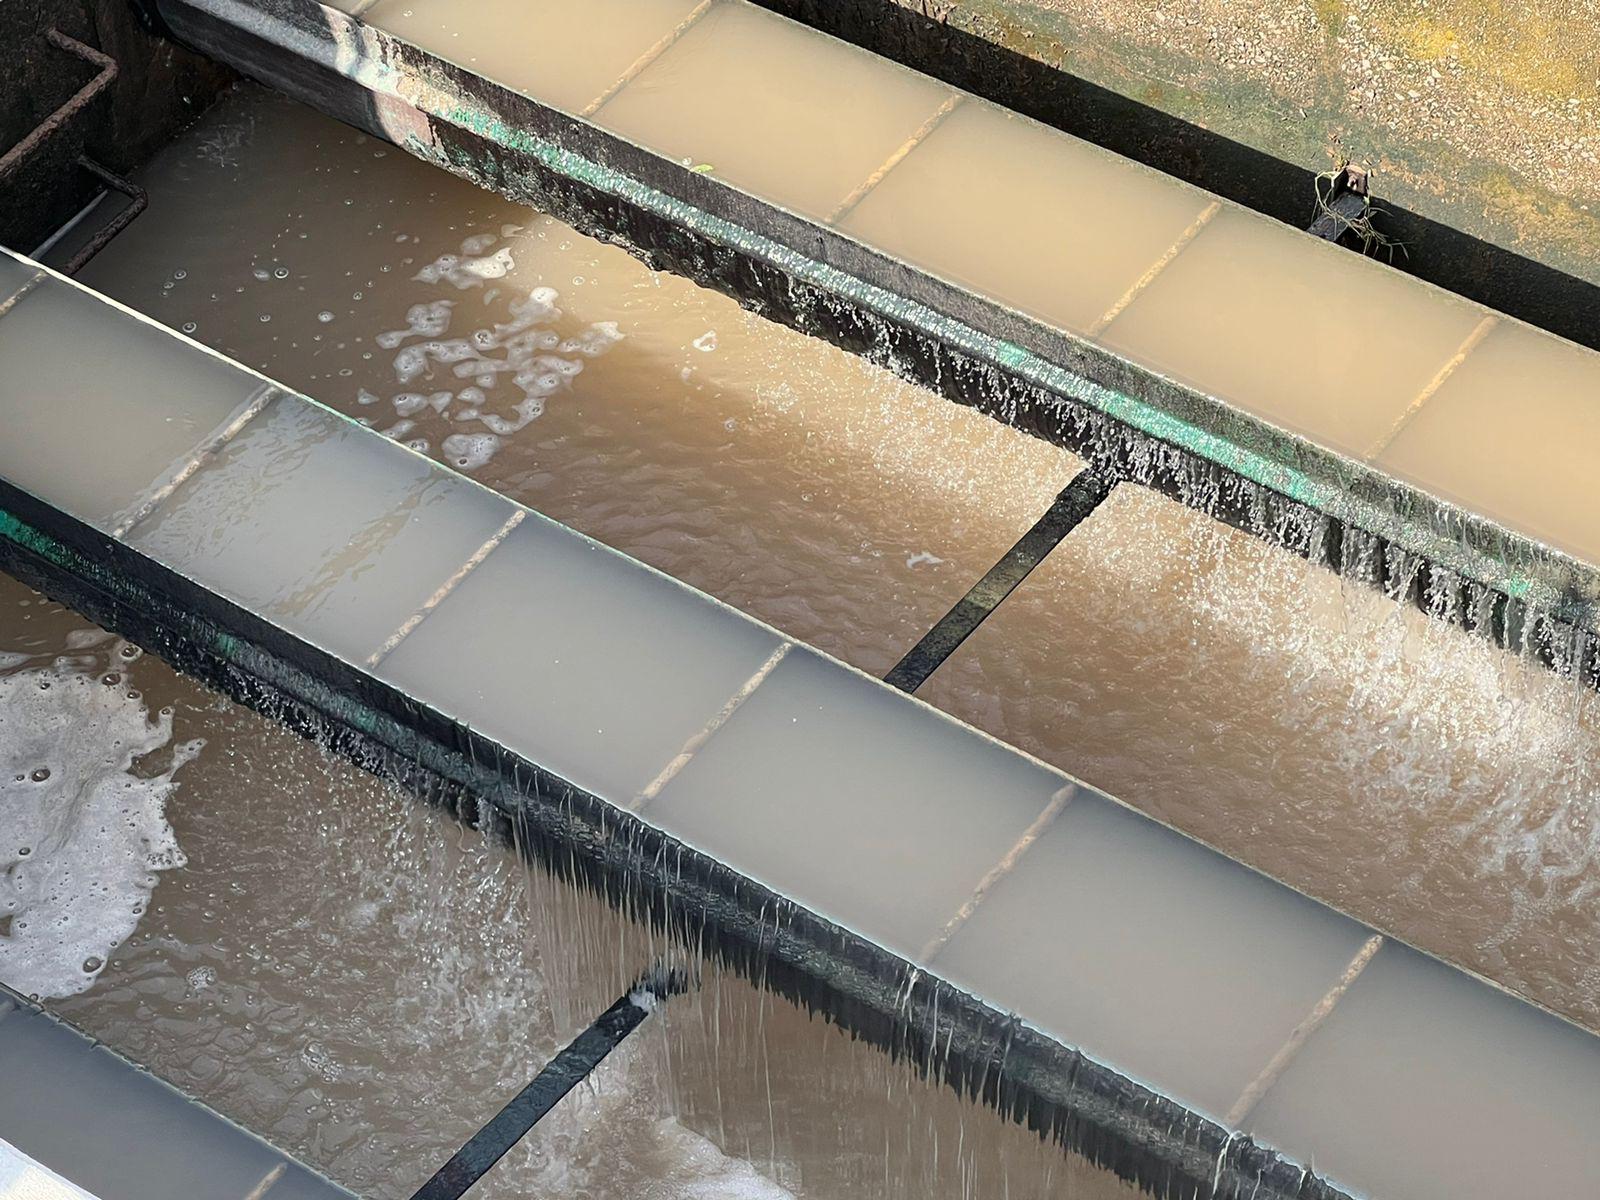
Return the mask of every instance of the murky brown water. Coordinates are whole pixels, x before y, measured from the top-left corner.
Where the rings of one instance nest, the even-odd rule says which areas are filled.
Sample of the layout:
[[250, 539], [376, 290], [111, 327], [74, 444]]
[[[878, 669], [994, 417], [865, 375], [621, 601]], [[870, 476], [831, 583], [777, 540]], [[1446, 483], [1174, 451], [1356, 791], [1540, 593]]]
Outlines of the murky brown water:
[[1078, 468], [1071, 456], [896, 380], [836, 349], [774, 325], [554, 221], [495, 198], [316, 114], [260, 92], [237, 94], [140, 177], [153, 196], [149, 212], [82, 274], [83, 281], [329, 404], [419, 445], [498, 490], [873, 673], [884, 673], [1028, 527]]
[[[495, 487], [870, 671], [883, 672], [1026, 527], [1078, 465], [1070, 456], [973, 415], [515, 206], [511, 206], [280, 99], [240, 92], [146, 172], [153, 208], [85, 273], [86, 281], [446, 460]], [[923, 691], [924, 697], [1301, 889], [1599, 1028], [1593, 861], [1593, 701], [1497, 651], [1149, 495], [1125, 488], [1069, 540]]]
[[1439, 953], [1593, 1027], [1600, 1027], [1596, 870], [1600, 849], [1594, 818], [1600, 738], [1596, 696], [1479, 640], [1147, 492], [1120, 488], [928, 682], [924, 698], [1086, 779], [1235, 856], [1424, 948]]
[[[25, 832], [26, 846], [0, 840], [0, 904], [9, 924], [0, 941], [0, 979], [47, 995], [68, 1020], [369, 1198], [405, 1197], [660, 953], [648, 936], [525, 867], [515, 853], [406, 798], [263, 717], [235, 706], [8, 578], [0, 576], [0, 797], [13, 817], [48, 790], [39, 821], [7, 820], [5, 833]], [[701, 989], [668, 1005], [500, 1164], [473, 1195], [678, 1200], [717, 1196], [781, 1200], [786, 1195], [884, 1197], [1132, 1194], [1026, 1132], [954, 1098], [792, 1006], [706, 968]], [[118, 812], [132, 818], [127, 838], [117, 838]]]

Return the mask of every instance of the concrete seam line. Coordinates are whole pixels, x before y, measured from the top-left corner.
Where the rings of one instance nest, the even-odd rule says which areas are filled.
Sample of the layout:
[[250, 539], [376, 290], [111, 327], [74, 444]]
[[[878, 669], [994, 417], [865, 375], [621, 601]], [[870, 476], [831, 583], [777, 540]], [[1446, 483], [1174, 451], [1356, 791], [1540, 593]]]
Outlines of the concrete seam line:
[[629, 809], [636, 814], [643, 811], [692, 759], [711, 737], [723, 726], [787, 655], [794, 643], [783, 642], [710, 720], [702, 730], [691, 736], [682, 749], [635, 798]]
[[578, 115], [590, 119], [607, 103], [678, 41], [715, 4], [717, 0], [702, 0], [699, 4], [675, 27], [648, 49], [637, 59], [598, 97], [582, 109]]
[[932, 115], [898, 147], [890, 155], [875, 171], [853, 189], [824, 219], [824, 224], [835, 225], [846, 216], [858, 205], [919, 145], [939, 127], [963, 102], [966, 94], [958, 92], [950, 95]]
[[6, 315], [24, 298], [37, 288], [48, 276], [43, 272], [35, 272], [32, 277], [19, 286], [13, 293], [0, 302], [0, 319]]
[[1221, 210], [1221, 201], [1213, 200], [1179, 236], [1175, 242], [1142, 274], [1114, 304], [1085, 331], [1085, 337], [1096, 338], [1139, 297], [1203, 230]]
[[1013, 870], [1036, 841], [1052, 826], [1059, 815], [1080, 791], [1078, 784], [1069, 784], [1056, 791], [1040, 814], [1018, 840], [982, 878], [969, 897], [938, 933], [922, 948], [917, 961], [926, 968], [971, 917], [993, 888]]
[[1495, 315], [1486, 315], [1474, 328], [1458, 348], [1456, 352], [1439, 370], [1418, 395], [1399, 416], [1387, 432], [1376, 441], [1363, 457], [1370, 462], [1385, 452], [1500, 321]]
[[1289, 1066], [1296, 1054], [1329, 1016], [1385, 942], [1381, 934], [1373, 934], [1363, 944], [1340, 977], [1301, 1023], [1295, 1027], [1284, 1044], [1256, 1077], [1249, 1083], [1223, 1119], [1225, 1126], [1237, 1128]]
[[174, 474], [164, 481], [156, 484], [116, 521], [111, 530], [112, 536], [121, 540], [151, 515], [203, 466], [209, 462], [278, 396], [286, 394], [274, 384], [263, 384], [255, 390], [220, 431], [198, 447]]
[[475, 550], [473, 554], [424, 601], [417, 611], [407, 618], [366, 661], [367, 667], [376, 667], [408, 636], [412, 633], [433, 610], [505, 540], [527, 515], [527, 510], [518, 507], [493, 535]]

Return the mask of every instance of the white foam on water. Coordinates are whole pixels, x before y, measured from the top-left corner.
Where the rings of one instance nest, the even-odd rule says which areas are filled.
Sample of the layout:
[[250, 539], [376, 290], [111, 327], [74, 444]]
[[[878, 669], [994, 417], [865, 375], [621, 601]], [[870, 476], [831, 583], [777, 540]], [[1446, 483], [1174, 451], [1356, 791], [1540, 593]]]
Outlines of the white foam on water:
[[501, 445], [500, 438], [491, 433], [479, 434], [452, 434], [444, 438], [441, 447], [445, 460], [451, 465], [463, 470], [473, 470], [487, 463]]
[[[417, 272], [414, 278], [425, 283], [447, 282], [462, 290], [483, 285], [486, 280], [503, 278], [514, 266], [513, 256], [507, 247], [482, 256], [481, 251], [495, 240], [491, 234], [467, 239], [463, 246], [463, 254], [444, 254]], [[471, 253], [472, 247], [480, 248], [479, 256]]]
[[175, 772], [198, 753], [200, 741], [173, 745], [170, 764], [161, 774], [143, 775], [134, 769], [135, 760], [168, 746], [172, 739], [171, 714], [149, 715], [139, 695], [113, 674], [101, 679], [60, 668], [19, 672], [0, 679], [0, 978], [20, 992], [45, 998], [73, 995], [90, 987], [115, 949], [134, 932], [157, 880], [157, 872], [183, 866], [186, 860], [164, 815]]
[[685, 1200], [791, 1200], [792, 1194], [757, 1171], [749, 1160], [727, 1156], [707, 1139], [690, 1131], [673, 1119], [664, 1117], [656, 1123], [652, 1134], [673, 1161], [673, 1171], [663, 1182], [658, 1194]]
[[[407, 438], [417, 426], [414, 419], [430, 409], [454, 424], [478, 422], [488, 433], [451, 432], [439, 441], [441, 457], [455, 468], [471, 471], [488, 463], [506, 439], [543, 415], [547, 399], [570, 386], [589, 360], [599, 357], [625, 338], [615, 321], [600, 321], [567, 336], [552, 327], [563, 315], [556, 289], [539, 285], [504, 306], [511, 320], [473, 329], [464, 337], [448, 338], [458, 300], [443, 298], [413, 304], [406, 312], [406, 328], [386, 330], [374, 338], [379, 347], [394, 352], [395, 379], [404, 387], [422, 379], [450, 386], [426, 393], [413, 387], [390, 398], [399, 421], [382, 432], [398, 440]], [[458, 291], [483, 286], [486, 280], [503, 278], [517, 264], [509, 246], [485, 254], [500, 238], [489, 232], [465, 238], [458, 254], [444, 254], [416, 274], [418, 282], [452, 284]], [[481, 298], [487, 306], [500, 298], [501, 288], [487, 288]], [[420, 437], [406, 444], [425, 451], [433, 443]], [[365, 405], [378, 399], [362, 389], [357, 401]]]
[[454, 301], [449, 299], [414, 305], [407, 310], [407, 329], [387, 331], [378, 335], [375, 340], [381, 348], [393, 349], [399, 346], [409, 337], [417, 336], [434, 338], [442, 335], [449, 327]]

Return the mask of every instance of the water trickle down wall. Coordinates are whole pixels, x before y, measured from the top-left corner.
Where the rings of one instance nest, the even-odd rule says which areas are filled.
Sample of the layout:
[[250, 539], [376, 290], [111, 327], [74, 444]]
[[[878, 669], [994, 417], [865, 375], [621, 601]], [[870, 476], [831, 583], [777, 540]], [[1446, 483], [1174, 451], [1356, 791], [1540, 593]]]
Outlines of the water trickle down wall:
[[[236, 95], [140, 176], [156, 208], [84, 272], [84, 281], [308, 392], [520, 501], [875, 674], [882, 674], [985, 567], [1082, 464], [1073, 457], [639, 264], [553, 220], [504, 203], [288, 102], [259, 93]], [[1338, 577], [1140, 489], [1119, 489], [918, 694], [1278, 879], [1594, 1029], [1589, 909], [1592, 701], [1476, 637], [1340, 583]], [[603, 327], [608, 350], [594, 359], [569, 353], [556, 391], [533, 379], [544, 414], [503, 437], [489, 462], [463, 465], [444, 448], [456, 431], [527, 404], [528, 392], [493, 349], [413, 375], [411, 349], [492, 341], [526, 296], [536, 299], [555, 352]], [[189, 231], [212, 209], [233, 212], [235, 237], [197, 242]], [[441, 279], [439, 260], [493, 267]]]
[[[5, 419], [30, 422], [28, 437], [0, 447], [5, 568], [63, 591], [95, 618], [129, 630], [179, 663], [431, 794], [465, 796], [474, 819], [505, 823], [540, 862], [956, 1088], [995, 1105], [1156, 1195], [1340, 1195], [1245, 1134], [1253, 1128], [1326, 1167], [1357, 1187], [1456, 1197], [1477, 1186], [1502, 1191], [1535, 1170], [1561, 1188], [1592, 1173], [1589, 1142], [1563, 1133], [1592, 1099], [1597, 1040], [1276, 885], [892, 690], [565, 529], [24, 262], [7, 256], [0, 271], [13, 301], [0, 324]], [[96, 477], [58, 468], [81, 452], [86, 429], [117, 436], [121, 453]], [[1539, 1163], [1482, 1157], [1500, 1126], [1541, 1145]], [[1419, 1004], [1452, 1015], [1418, 1039], [1401, 1017]], [[159, 386], [132, 386], [131, 362], [160, 363]], [[342, 504], [305, 521], [306, 498], [336, 494]], [[35, 353], [65, 335], [81, 347], [72, 358]], [[1004, 955], [1001, 933], [1049, 953]], [[72, 369], [72, 387], [35, 371]], [[524, 620], [530, 595], [546, 619]]]
[[[1387, 965], [1387, 963], [1392, 963], [1395, 959], [1395, 955], [1387, 955], [1387, 957], [1379, 958], [1378, 962], [1385, 963], [1384, 970], [1380, 971], [1377, 975], [1372, 977], [1375, 979], [1383, 979], [1379, 987], [1386, 986], [1394, 986], [1394, 981], [1402, 981], [1402, 988], [1404, 986], [1403, 981], [1405, 981], [1406, 975], [1406, 971], [1402, 970], [1398, 971], [1392, 970]], [[293, 606], [288, 606], [288, 608], [283, 608], [283, 613], [289, 613], [298, 615], [299, 614], [304, 613], [304, 610], [299, 610]], [[271, 603], [275, 600], [283, 600], [283, 597], [271, 597], [267, 594], [263, 601]], [[1293, 1136], [1294, 1130], [1293, 1119], [1287, 1126], [1283, 1126], [1286, 1130], [1290, 1131], [1290, 1136]], [[794, 670], [790, 670], [783, 678], [801, 678], [794, 674]], [[131, 512], [130, 517], [141, 517], [142, 513], [141, 510], [134, 510], [134, 512]], [[1229, 1153], [1229, 1149], [1225, 1145], [1223, 1150], [1222, 1148], [1222, 1158], [1226, 1158]], [[1083, 821], [1079, 821], [1074, 823], [1078, 826], [1083, 827]], [[803, 685], [800, 685], [800, 683], [795, 683], [795, 685], [789, 685], [792, 686], [797, 686], [803, 690]], [[1219, 1174], [1213, 1174], [1213, 1179], [1220, 1178]], [[1355, 1139], [1355, 1144], [1359, 1144], [1357, 1143], [1360, 1142], [1360, 1138]], [[170, 553], [173, 547], [166, 547]], [[1428, 981], [1421, 981], [1423, 982], [1417, 986], [1421, 986]], [[1281, 1113], [1277, 1120], [1282, 1120], [1282, 1115]], [[490, 542], [485, 542], [485, 546], [489, 546]], [[1354, 1021], [1358, 1018], [1350, 1018], [1350, 1021]], [[1447, 979], [1451, 976], [1443, 976], [1443, 978]], [[668, 797], [670, 801], [670, 794], [667, 794], [667, 799]], [[77, 500], [82, 501], [82, 496]], [[778, 678], [778, 675], [774, 675], [774, 678]], [[1089, 807], [1093, 810], [1093, 804]], [[1162, 1067], [1162, 1070], [1166, 1070], [1166, 1067]], [[1229, 1142], [1229, 1146], [1232, 1146], [1232, 1142]], [[744, 728], [744, 726], [739, 726], [739, 728]], [[1381, 1011], [1381, 1006], [1379, 1006], [1379, 1011]], [[400, 570], [398, 567], [394, 570]], [[750, 726], [750, 728], [754, 728], [754, 726]], [[402, 573], [406, 573], [403, 570]], [[711, 770], [708, 767], [707, 770]], [[1112, 837], [1116, 837], [1113, 834]], [[1412, 1149], [1409, 1146], [1408, 1149]], [[1230, 1183], [1229, 1186], [1233, 1186]], [[1348, 1011], [1346, 1010], [1340, 1010], [1343, 1011]], [[1259, 1097], [1255, 1099], [1259, 1099]]]
[[[306, 1], [173, 3], [174, 26], [206, 48], [470, 178], [542, 207], [942, 390], [1231, 521], [1520, 647], [1593, 675], [1591, 534], [1553, 484], [1582, 479], [1596, 356], [944, 87], [735, 0], [692, 6], [617, 4], [611, 21], [576, 22], [554, 46], [595, 68], [634, 55], [628, 68], [607, 82], [525, 55], [513, 66], [482, 47], [508, 35], [493, 19], [462, 26], [436, 5], [357, 4], [362, 20]], [[1529, 338], [1547, 379], [1520, 426], [1501, 439], [1480, 439], [1473, 397], [1503, 354]], [[776, 145], [828, 145], [839, 129], [851, 131], [829, 172], [812, 169], [817, 155], [775, 155]], [[1576, 435], [1554, 450], [1535, 431], [1557, 419]], [[852, 88], [816, 95], [808, 82], [824, 73], [854, 80]], [[971, 275], [972, 228], [985, 229], [981, 277]], [[993, 223], [993, 181], [1004, 179], [1006, 222]], [[1510, 473], [1527, 485], [1498, 493], [1484, 481]], [[563, 28], [565, 5], [547, 4], [536, 13]], [[480, 59], [495, 82], [455, 63]]]

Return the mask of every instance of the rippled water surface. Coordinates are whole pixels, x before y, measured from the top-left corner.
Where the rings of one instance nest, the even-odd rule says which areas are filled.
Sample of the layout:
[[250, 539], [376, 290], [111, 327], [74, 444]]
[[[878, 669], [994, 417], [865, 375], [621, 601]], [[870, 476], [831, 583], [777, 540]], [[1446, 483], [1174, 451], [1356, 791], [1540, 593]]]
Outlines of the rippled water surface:
[[[402, 795], [265, 718], [228, 702], [3, 575], [0, 579], [0, 737], [8, 815], [0, 842], [0, 898], [10, 929], [0, 929], [0, 981], [46, 998], [66, 1019], [368, 1198], [405, 1197], [663, 951], [647, 935], [526, 867], [515, 852]], [[1073, 1195], [1095, 1200], [1129, 1194], [1101, 1173], [921, 1079], [821, 1020], [705, 966], [693, 968], [700, 987], [661, 1010], [477, 1186], [482, 1197], [564, 1196], [581, 1200], [824, 1197]]]
[[[885, 671], [1025, 529], [1078, 467], [1075, 460], [638, 262], [553, 220], [499, 200], [288, 102], [245, 89], [231, 97], [144, 173], [152, 209], [89, 268], [84, 280], [560, 519], [872, 672]], [[923, 689], [922, 696], [1298, 888], [1599, 1029], [1600, 924], [1595, 907], [1595, 699], [1491, 647], [1137, 489], [1121, 488]]]
[[834, 348], [776, 325], [526, 208], [510, 204], [290, 102], [248, 89], [233, 95], [140, 176], [153, 195], [150, 210], [80, 276], [86, 282], [588, 534], [877, 674], [887, 670], [1031, 524], [1078, 469], [1072, 456], [909, 385]]

